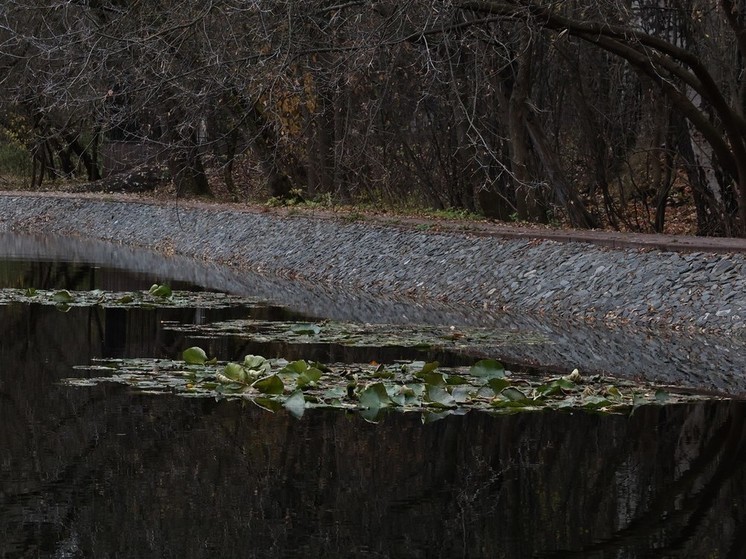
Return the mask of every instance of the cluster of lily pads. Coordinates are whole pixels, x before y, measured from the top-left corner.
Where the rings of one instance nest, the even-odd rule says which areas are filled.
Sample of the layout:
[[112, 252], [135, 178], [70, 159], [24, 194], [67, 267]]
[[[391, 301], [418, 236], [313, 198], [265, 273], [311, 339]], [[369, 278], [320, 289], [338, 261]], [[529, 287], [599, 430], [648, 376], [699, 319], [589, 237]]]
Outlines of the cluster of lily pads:
[[[110, 382], [120, 382], [144, 392], [167, 393], [188, 397], [240, 398], [272, 411], [285, 409], [298, 418], [309, 408], [317, 407], [359, 411], [367, 420], [376, 421], [387, 410], [422, 413], [424, 422], [474, 410], [497, 413], [559, 409], [579, 409], [613, 413], [630, 411], [643, 404], [695, 401], [699, 396], [666, 391], [649, 385], [599, 376], [581, 376], [577, 370], [567, 376], [540, 376], [511, 373], [494, 359], [482, 359], [470, 367], [443, 368], [436, 362], [410, 362], [346, 364], [298, 360], [270, 359], [248, 354], [241, 362], [219, 362], [197, 346], [186, 349], [179, 360], [140, 358], [95, 361], [93, 365], [80, 367], [101, 376], [67, 379], [67, 384], [79, 386]], [[320, 343], [374, 347], [397, 346], [412, 348], [455, 350], [467, 354], [488, 354], [485, 349], [504, 344], [550, 343], [540, 335], [501, 331], [489, 328], [457, 328], [449, 326], [362, 324], [329, 321], [303, 323], [248, 319], [196, 325], [169, 323], [164, 326], [196, 337], [245, 337], [259, 343], [282, 341], [294, 344]], [[259, 300], [210, 292], [173, 291], [167, 284], [155, 284], [147, 291], [122, 292], [16, 289], [0, 289], [0, 304], [27, 303], [53, 305], [63, 311], [75, 306], [101, 306], [111, 308], [162, 307], [216, 308], [260, 306]]]
[[106, 376], [84, 379], [67, 379], [68, 385], [91, 385], [107, 381], [120, 382], [147, 392], [170, 393], [184, 396], [244, 399], [272, 412], [285, 409], [298, 418], [309, 408], [328, 408], [359, 411], [368, 421], [378, 421], [385, 410], [422, 413], [423, 421], [432, 421], [450, 415], [476, 410], [493, 413], [511, 413], [551, 409], [586, 410], [607, 413], [626, 413], [644, 404], [667, 404], [697, 400], [699, 396], [668, 391], [653, 386], [600, 376], [583, 376], [576, 370], [567, 375], [542, 378], [512, 373], [496, 360], [482, 359], [470, 367], [446, 368], [435, 362], [399, 362], [391, 364], [325, 364], [302, 360], [267, 359], [256, 355], [247, 355], [242, 362], [219, 363], [215, 358], [210, 359], [200, 347], [190, 347], [184, 351], [181, 360], [129, 359], [102, 361], [87, 369], [107, 372]]
[[181, 308], [226, 308], [238, 305], [247, 306], [258, 306], [258, 299], [235, 296], [217, 292], [195, 292], [174, 290], [167, 284], [153, 284], [150, 289], [125, 292], [113, 292], [100, 290], [74, 291], [65, 289], [57, 290], [48, 290], [32, 288], [20, 289], [8, 288], [0, 289], [0, 304], [21, 303], [30, 303], [53, 306], [65, 312], [72, 307], [84, 307], [99, 306], [107, 308], [154, 308], [158, 307]]
[[444, 349], [461, 352], [481, 352], [485, 348], [516, 344], [526, 345], [550, 343], [548, 339], [540, 334], [510, 331], [493, 328], [458, 327], [440, 325], [382, 324], [365, 324], [327, 320], [314, 323], [279, 321], [246, 318], [201, 324], [164, 323], [165, 329], [181, 332], [191, 336], [213, 339], [220, 336], [247, 338], [256, 343], [281, 342], [296, 344], [335, 344], [359, 347], [407, 347], [421, 350]]

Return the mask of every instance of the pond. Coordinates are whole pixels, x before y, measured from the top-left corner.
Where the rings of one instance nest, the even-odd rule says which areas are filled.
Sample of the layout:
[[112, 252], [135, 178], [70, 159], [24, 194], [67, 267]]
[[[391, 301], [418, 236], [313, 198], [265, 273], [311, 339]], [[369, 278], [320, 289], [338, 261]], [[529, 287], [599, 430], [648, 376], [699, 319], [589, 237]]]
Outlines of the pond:
[[[116, 374], [112, 366], [139, 359], [162, 372], [172, 362], [183, 372], [197, 366], [181, 362], [184, 350], [197, 345], [223, 362], [241, 363], [247, 354], [352, 367], [438, 362], [447, 380], [489, 356], [520, 372], [508, 359], [519, 358], [529, 377], [541, 372], [565, 379], [573, 366], [591, 372], [591, 364], [574, 362], [565, 369], [539, 362], [562, 340], [546, 340], [549, 330], [510, 330], [474, 348], [462, 343], [474, 325], [396, 304], [329, 295], [323, 315], [309, 302], [318, 292], [289, 291], [260, 277], [241, 287], [218, 269], [102, 246], [4, 236], [0, 286], [43, 300], [0, 303], [0, 557], [518, 557], [590, 557], [703, 556], [737, 557], [746, 546], [746, 402], [720, 397], [675, 399], [670, 387], [628, 409], [609, 410], [550, 407], [510, 414], [488, 406], [439, 406], [420, 399], [411, 411], [366, 415], [365, 410], [307, 404], [300, 415], [282, 404], [269, 411], [239, 393], [194, 394], [125, 382], [69, 382]], [[427, 332], [437, 325], [461, 333], [446, 344], [357, 345], [270, 335], [273, 323], [287, 334], [293, 324], [363, 323], [399, 313], [401, 330]], [[224, 305], [136, 305], [122, 295], [148, 291], [154, 283], [180, 292], [203, 293], [219, 287], [243, 298]], [[728, 373], [743, 373], [742, 346], [720, 344]], [[651, 356], [638, 354], [638, 372], [649, 380], [668, 381], [673, 373], [643, 368]], [[704, 375], [698, 359], [687, 359], [696, 371], [674, 364], [685, 380]], [[75, 306], [80, 293], [93, 291], [98, 302]], [[721, 380], [706, 388], [722, 392]], [[118, 294], [106, 304], [106, 293]]]

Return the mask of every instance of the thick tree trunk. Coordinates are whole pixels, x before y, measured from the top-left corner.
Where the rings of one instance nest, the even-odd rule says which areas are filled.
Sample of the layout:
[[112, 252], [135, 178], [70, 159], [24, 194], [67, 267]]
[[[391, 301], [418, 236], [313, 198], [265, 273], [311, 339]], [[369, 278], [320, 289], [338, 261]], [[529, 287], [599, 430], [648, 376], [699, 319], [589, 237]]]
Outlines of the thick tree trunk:
[[[62, 135], [70, 150], [78, 156], [86, 170], [87, 178], [90, 182], [101, 178], [99, 169], [94, 155], [80, 143], [79, 136], [77, 133], [66, 133], [63, 131]], [[97, 138], [92, 143], [95, 149]]]
[[703, 236], [723, 236], [727, 235], [720, 204], [715, 199], [710, 188], [706, 186], [707, 178], [703, 168], [698, 164], [692, 144], [691, 131], [684, 118], [680, 115], [674, 115], [674, 127], [677, 132], [676, 149], [681, 158], [694, 199], [697, 219], [697, 234]]
[[185, 150], [181, 149], [174, 152], [168, 161], [168, 167], [178, 195], [208, 196], [212, 195], [200, 156], [192, 150]]
[[594, 228], [598, 227], [597, 221], [585, 207], [574, 186], [569, 184], [553, 151], [541, 125], [533, 114], [527, 114], [525, 124], [534, 148], [539, 157], [546, 172], [547, 177], [558, 201], [565, 209], [572, 225], [581, 228]]
[[247, 109], [246, 121], [251, 143], [251, 147], [258, 160], [268, 185], [268, 189], [271, 196], [277, 198], [288, 198], [293, 188], [293, 181], [291, 177], [293, 173], [292, 167], [296, 166], [294, 159], [281, 167], [278, 162], [280, 158], [277, 139], [270, 125], [259, 111], [255, 105]]
[[311, 116], [309, 133], [307, 142], [308, 148], [308, 160], [307, 164], [308, 182], [307, 192], [311, 198], [320, 193], [334, 193], [334, 171], [335, 167], [334, 154], [334, 137], [336, 128], [334, 114], [334, 105], [324, 99], [324, 95], [319, 95], [318, 112]]
[[521, 33], [520, 52], [515, 54], [518, 68], [515, 73], [513, 87], [509, 101], [509, 110], [508, 119], [510, 138], [512, 172], [515, 183], [515, 193], [517, 214], [520, 219], [532, 221], [546, 222], [546, 214], [543, 209], [539, 193], [529, 169], [530, 164], [529, 141], [528, 130], [526, 126], [529, 96], [531, 84], [531, 63], [533, 46], [530, 41], [528, 30], [524, 29]]
[[239, 129], [234, 124], [231, 130], [225, 139], [225, 161], [222, 168], [224, 182], [232, 200], [237, 203], [240, 199], [240, 195], [233, 177], [233, 172], [236, 154], [240, 137]]

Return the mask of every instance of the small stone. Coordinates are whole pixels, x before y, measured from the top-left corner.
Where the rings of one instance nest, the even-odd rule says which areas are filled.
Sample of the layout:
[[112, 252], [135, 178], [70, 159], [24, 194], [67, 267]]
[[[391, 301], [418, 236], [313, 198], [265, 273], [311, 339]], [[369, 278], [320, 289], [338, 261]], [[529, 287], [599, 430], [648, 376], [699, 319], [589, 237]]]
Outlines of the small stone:
[[735, 263], [729, 260], [722, 260], [715, 266], [712, 272], [714, 275], [719, 276], [731, 270], [735, 267]]

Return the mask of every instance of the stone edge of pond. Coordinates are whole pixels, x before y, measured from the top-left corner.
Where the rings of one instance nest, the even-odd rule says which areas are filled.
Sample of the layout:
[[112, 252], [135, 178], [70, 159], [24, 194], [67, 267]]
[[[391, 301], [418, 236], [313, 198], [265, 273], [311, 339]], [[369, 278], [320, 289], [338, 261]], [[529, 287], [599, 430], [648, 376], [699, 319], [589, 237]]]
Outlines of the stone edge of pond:
[[390, 297], [491, 311], [507, 310], [582, 321], [723, 332], [742, 336], [746, 331], [746, 252], [725, 252], [726, 243], [716, 241], [698, 252], [692, 242], [681, 241], [682, 250], [663, 250], [654, 236], [635, 236], [649, 242], [620, 247], [619, 235], [606, 235], [608, 247], [583, 241], [582, 231], [568, 237], [558, 232], [555, 239], [543, 239], [508, 227], [506, 236], [482, 231], [432, 230], [361, 221], [249, 211], [217, 205], [161, 203], [151, 201], [96, 198], [90, 196], [0, 194], [0, 230], [83, 237], [154, 250], [167, 255], [177, 254], [247, 269], [258, 273]]

